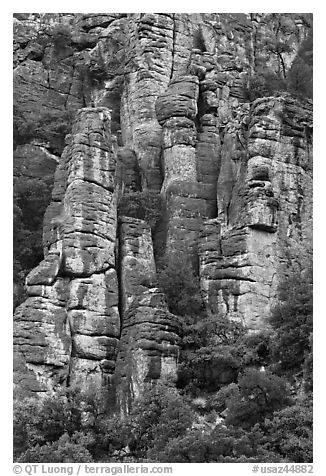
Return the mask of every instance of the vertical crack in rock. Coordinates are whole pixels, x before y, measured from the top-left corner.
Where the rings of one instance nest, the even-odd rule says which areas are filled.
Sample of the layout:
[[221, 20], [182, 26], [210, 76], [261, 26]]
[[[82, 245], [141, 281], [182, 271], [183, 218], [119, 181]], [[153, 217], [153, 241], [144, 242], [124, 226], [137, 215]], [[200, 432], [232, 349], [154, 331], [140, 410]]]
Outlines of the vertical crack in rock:
[[174, 59], [175, 53], [176, 35], [176, 27], [175, 18], [175, 14], [172, 14], [173, 23], [173, 27], [172, 46], [172, 51], [171, 66], [170, 81], [172, 80], [174, 71]]
[[160, 191], [162, 181], [161, 172], [161, 129], [157, 121], [155, 113], [155, 100], [166, 88], [169, 80], [172, 58], [173, 28], [173, 20], [168, 16], [157, 14], [132, 14], [128, 26], [128, 43], [124, 76], [124, 88], [121, 101], [121, 124], [123, 145], [135, 151], [140, 166], [142, 177], [142, 188]]
[[157, 281], [150, 227], [143, 221], [135, 218], [121, 217], [119, 238], [120, 242], [120, 271], [122, 310], [122, 330], [117, 359], [115, 378], [115, 383], [118, 407], [122, 413], [128, 413], [134, 399], [138, 397], [158, 379], [168, 379], [172, 381], [176, 379], [179, 348], [179, 331], [180, 325], [177, 317], [169, 313], [164, 296], [156, 286]]

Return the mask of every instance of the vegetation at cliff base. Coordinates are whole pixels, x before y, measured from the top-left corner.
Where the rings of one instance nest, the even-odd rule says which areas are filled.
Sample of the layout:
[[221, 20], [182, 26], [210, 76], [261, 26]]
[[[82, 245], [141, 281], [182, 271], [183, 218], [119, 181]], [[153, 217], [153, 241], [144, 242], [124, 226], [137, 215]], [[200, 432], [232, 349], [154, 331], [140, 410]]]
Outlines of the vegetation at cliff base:
[[[280, 303], [275, 307], [271, 320], [275, 330], [248, 335], [243, 327], [217, 316], [195, 318], [201, 307], [193, 307], [195, 297], [200, 303], [200, 296], [192, 293], [196, 278], [185, 260], [180, 270], [178, 286], [185, 294], [180, 317], [184, 320], [178, 386], [167, 381], [148, 386], [144, 395], [136, 400], [130, 413], [122, 418], [112, 405], [104, 409], [103, 402], [97, 394], [72, 388], [42, 400], [22, 398], [15, 399], [14, 442], [14, 459], [18, 462], [168, 462], [188, 463], [269, 462], [312, 463], [312, 406], [310, 397], [311, 389], [307, 382], [307, 360], [310, 355], [310, 325], [312, 288], [306, 284], [312, 281], [308, 275], [305, 281], [294, 275], [281, 282]], [[163, 268], [161, 278], [172, 307], [176, 305], [173, 293], [168, 287], [172, 261]], [[295, 383], [287, 367], [294, 356], [298, 375]]]

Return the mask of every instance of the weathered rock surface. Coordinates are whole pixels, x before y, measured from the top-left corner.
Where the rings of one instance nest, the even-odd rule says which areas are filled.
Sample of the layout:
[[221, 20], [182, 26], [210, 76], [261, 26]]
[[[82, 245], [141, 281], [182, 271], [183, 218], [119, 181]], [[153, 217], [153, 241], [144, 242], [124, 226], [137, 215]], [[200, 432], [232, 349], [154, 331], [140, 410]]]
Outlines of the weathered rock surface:
[[237, 152], [235, 133], [227, 132], [233, 147], [222, 148], [222, 165], [217, 187], [218, 218], [205, 223], [203, 227], [201, 249], [201, 273], [202, 285], [210, 311], [221, 313], [233, 319], [242, 320], [250, 329], [260, 329], [266, 327], [266, 319], [277, 296], [277, 285], [289, 266], [289, 249], [292, 265], [304, 266], [304, 262], [311, 249], [312, 237], [312, 207], [311, 134], [312, 118], [309, 104], [297, 101], [288, 96], [266, 98], [255, 101], [252, 107], [248, 126], [247, 157]]
[[169, 313], [164, 296], [157, 288], [151, 288], [135, 297], [129, 306], [128, 311], [124, 314], [123, 325], [116, 366], [115, 383], [117, 390], [117, 402], [121, 412], [128, 413], [133, 400], [141, 395], [159, 379], [164, 380], [175, 381], [177, 373], [177, 365], [179, 353], [180, 331], [180, 324], [177, 317]]
[[[44, 259], [29, 275], [26, 282], [28, 298], [17, 310], [15, 316], [15, 382], [25, 392], [44, 393], [53, 391], [57, 386], [78, 383], [95, 386], [105, 392], [114, 380], [119, 408], [127, 413], [134, 399], [159, 379], [175, 378], [178, 359], [179, 320], [169, 312], [163, 295], [157, 287], [154, 249], [164, 255], [172, 250], [191, 256], [194, 269], [198, 273], [208, 312], [243, 321], [252, 330], [262, 329], [277, 296], [277, 286], [290, 265], [305, 266], [304, 258], [312, 249], [312, 102], [295, 99], [287, 94], [261, 98], [251, 103], [246, 92], [247, 81], [256, 74], [258, 52], [271, 70], [277, 73], [282, 66], [271, 50], [260, 48], [259, 39], [269, 30], [266, 14], [207, 14], [157, 13], [97, 14], [15, 14], [14, 69], [15, 113], [19, 133], [14, 172], [17, 177], [48, 179], [57, 163], [51, 202], [45, 214], [43, 233]], [[154, 231], [143, 220], [122, 216], [117, 219], [117, 206], [124, 193], [149, 191], [162, 195], [164, 207], [160, 223]], [[295, 27], [291, 52], [283, 54], [283, 67], [288, 70], [305, 35], [305, 26], [299, 22]], [[64, 135], [68, 130], [64, 150], [60, 159]], [[69, 121], [70, 115], [76, 116], [71, 128]]]
[[122, 412], [129, 412], [133, 399], [139, 396], [158, 379], [168, 378], [174, 380], [177, 373], [177, 364], [179, 352], [179, 327], [178, 318], [169, 312], [164, 295], [156, 288], [157, 282], [156, 270], [150, 228], [146, 222], [135, 218], [121, 217], [119, 231], [120, 252], [119, 250], [120, 262], [119, 274], [120, 278], [120, 294], [122, 325], [122, 331], [119, 346], [115, 376], [115, 382], [118, 406]]
[[53, 200], [46, 213], [44, 231], [45, 259], [28, 276], [26, 281], [29, 298], [16, 310], [15, 341], [17, 348], [17, 383], [24, 379], [24, 365], [29, 370], [23, 385], [26, 391], [52, 391], [59, 383], [76, 383], [89, 385], [91, 381], [100, 387], [107, 388], [108, 375], [113, 373], [118, 339], [120, 335], [120, 318], [118, 308], [118, 286], [115, 265], [116, 215], [115, 182], [115, 166], [116, 160], [110, 133], [110, 115], [106, 108], [86, 108], [78, 111], [68, 143], [56, 172]]
[[119, 252], [120, 276], [120, 281], [121, 289], [120, 294], [122, 315], [126, 312], [133, 298], [153, 287], [157, 285], [156, 269], [150, 228], [148, 224], [142, 220], [126, 217], [120, 217], [119, 238], [120, 248]]

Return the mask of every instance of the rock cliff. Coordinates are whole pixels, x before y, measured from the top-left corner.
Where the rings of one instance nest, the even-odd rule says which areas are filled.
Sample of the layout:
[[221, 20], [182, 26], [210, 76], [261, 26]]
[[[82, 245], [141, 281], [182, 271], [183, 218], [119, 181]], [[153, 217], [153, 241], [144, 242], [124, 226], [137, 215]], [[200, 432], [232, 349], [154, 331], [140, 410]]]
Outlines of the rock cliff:
[[[250, 78], [254, 77], [260, 60], [276, 73], [288, 72], [308, 29], [298, 17], [292, 17], [292, 46], [276, 56], [258, 40], [273, 31], [268, 15], [188, 14], [16, 14], [14, 20], [14, 73], [16, 145], [15, 153], [16, 175], [51, 174], [56, 164], [51, 201], [44, 216], [43, 233], [44, 260], [26, 277], [27, 299], [14, 311], [15, 384], [26, 393], [45, 394], [69, 385], [95, 386], [105, 395], [114, 388], [120, 410], [127, 413], [134, 399], [159, 379], [176, 379], [181, 331], [179, 318], [169, 312], [165, 296], [158, 287], [157, 270], [160, 259], [175, 250], [186, 258], [190, 257], [194, 271], [198, 276], [207, 313], [240, 321], [251, 331], [265, 329], [270, 310], [276, 301], [279, 282], [292, 263], [304, 270], [311, 251], [312, 229], [312, 100], [295, 97], [288, 92], [265, 93], [252, 100], [246, 92]], [[155, 226], [137, 215], [137, 202], [134, 212], [125, 217], [118, 208], [122, 198], [139, 196], [145, 192], [161, 198], [162, 210], [157, 211]]]

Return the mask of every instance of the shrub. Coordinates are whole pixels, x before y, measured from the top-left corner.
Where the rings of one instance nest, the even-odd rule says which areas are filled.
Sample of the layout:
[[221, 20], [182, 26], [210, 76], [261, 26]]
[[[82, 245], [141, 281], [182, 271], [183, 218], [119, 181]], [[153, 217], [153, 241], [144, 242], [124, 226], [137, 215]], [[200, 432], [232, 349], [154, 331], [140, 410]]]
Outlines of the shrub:
[[20, 463], [88, 463], [93, 462], [92, 456], [87, 447], [88, 437], [79, 433], [74, 433], [71, 437], [65, 432], [58, 440], [52, 443], [47, 443], [41, 446], [38, 444], [33, 447], [26, 450], [16, 461]]
[[173, 251], [158, 263], [158, 276], [159, 284], [166, 296], [170, 312], [180, 316], [192, 316], [197, 317], [203, 313], [203, 304], [200, 292], [200, 286], [198, 277], [194, 273], [190, 258], [184, 257], [183, 254]]
[[227, 412], [226, 423], [235, 426], [240, 426], [247, 429], [259, 422], [263, 421], [265, 417], [271, 416], [273, 412], [279, 410], [290, 403], [289, 390], [286, 381], [268, 371], [261, 371], [251, 368], [245, 370], [238, 380], [239, 396], [232, 397], [227, 404]]
[[123, 195], [119, 203], [118, 212], [120, 216], [127, 216], [144, 220], [148, 223], [152, 231], [153, 232], [161, 216], [162, 210], [162, 199], [160, 195], [151, 191], [137, 192], [128, 192]]
[[311, 406], [301, 405], [297, 405], [288, 407], [274, 413], [271, 419], [265, 421], [266, 448], [271, 451], [275, 451], [291, 461], [298, 463], [305, 463], [312, 462], [313, 458], [312, 448], [313, 438], [313, 415]]
[[70, 26], [66, 24], [57, 24], [47, 29], [46, 34], [49, 35], [51, 41], [54, 45], [55, 48], [58, 52], [67, 47], [71, 45], [72, 41], [72, 30]]
[[137, 458], [144, 458], [154, 454], [161, 448], [172, 438], [184, 435], [193, 422], [194, 415], [190, 407], [182, 396], [178, 393], [176, 389], [166, 384], [158, 383], [154, 388], [142, 396], [134, 405], [129, 417], [125, 423], [126, 427], [129, 428], [125, 442], [129, 447], [133, 455]]
[[312, 282], [312, 273], [311, 270], [304, 277], [297, 273], [290, 276], [281, 283], [279, 291], [279, 302], [273, 310], [269, 321], [276, 333], [275, 339], [274, 358], [277, 363], [277, 371], [282, 374], [289, 374], [293, 375], [296, 372], [302, 372], [302, 369], [306, 355], [311, 351], [311, 337], [313, 322], [313, 305]]
[[46, 208], [50, 202], [52, 181], [23, 177], [17, 177], [14, 181], [13, 226], [13, 242], [14, 260], [13, 275], [15, 287], [14, 300], [14, 307], [20, 304], [26, 296], [23, 289], [25, 278], [29, 271], [39, 264], [43, 257], [42, 238], [43, 218]]
[[23, 113], [16, 107], [14, 107], [14, 147], [24, 144], [29, 143], [33, 140], [37, 139], [48, 144], [50, 151], [57, 155], [61, 155], [62, 152], [65, 145], [65, 137], [71, 130], [72, 122], [74, 115], [74, 111], [70, 111], [66, 110], [49, 112], [31, 113], [27, 115]]
[[[55, 454], [59, 454], [63, 457], [63, 450], [66, 443], [68, 453], [78, 449], [79, 441], [78, 433], [85, 436], [82, 445], [79, 449], [88, 457], [88, 451], [98, 451], [101, 447], [99, 440], [99, 436], [104, 415], [100, 407], [100, 400], [98, 395], [91, 391], [83, 392], [76, 388], [70, 388], [54, 396], [41, 399], [24, 398], [20, 400], [14, 400], [14, 459], [22, 458], [22, 462], [29, 462], [28, 458], [45, 458], [44, 462], [54, 462], [45, 460]], [[85, 447], [87, 439], [87, 453]], [[62, 460], [57, 462], [66, 462]]]

